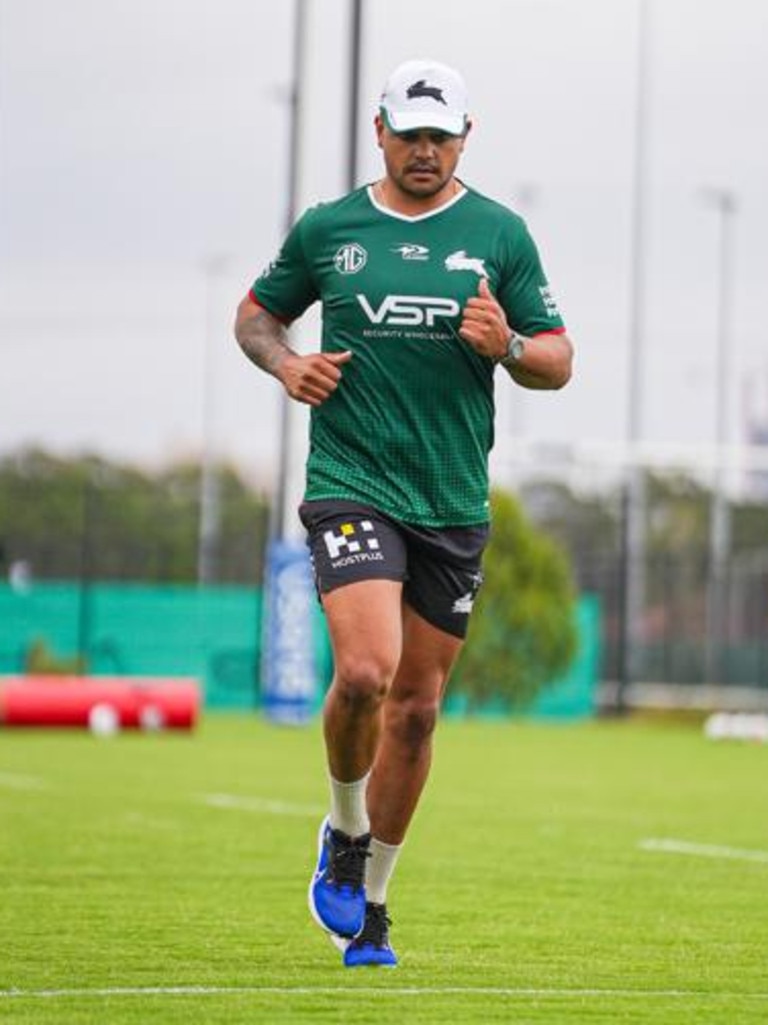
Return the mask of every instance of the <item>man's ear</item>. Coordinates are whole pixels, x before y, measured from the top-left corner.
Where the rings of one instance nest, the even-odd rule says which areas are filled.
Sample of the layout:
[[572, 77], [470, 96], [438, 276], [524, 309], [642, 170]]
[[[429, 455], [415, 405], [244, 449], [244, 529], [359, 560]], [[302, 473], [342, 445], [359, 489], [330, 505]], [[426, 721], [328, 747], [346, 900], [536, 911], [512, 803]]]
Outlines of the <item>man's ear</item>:
[[465, 142], [473, 126], [473, 122], [471, 120], [467, 119], [464, 133], [462, 139], [462, 149]]
[[383, 133], [385, 129], [384, 121], [379, 113], [374, 118], [374, 124], [376, 132], [377, 144], [381, 149], [382, 142], [381, 142]]

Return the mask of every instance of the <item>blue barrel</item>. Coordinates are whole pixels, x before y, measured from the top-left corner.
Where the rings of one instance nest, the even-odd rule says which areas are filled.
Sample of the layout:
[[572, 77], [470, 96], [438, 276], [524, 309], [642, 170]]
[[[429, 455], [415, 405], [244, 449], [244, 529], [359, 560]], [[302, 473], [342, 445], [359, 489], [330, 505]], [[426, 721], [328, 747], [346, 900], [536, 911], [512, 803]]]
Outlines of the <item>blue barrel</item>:
[[318, 670], [313, 632], [316, 597], [308, 549], [304, 542], [279, 539], [271, 542], [267, 550], [262, 668], [262, 695], [264, 714], [272, 721], [285, 724], [305, 724], [312, 718], [316, 707], [318, 690]]

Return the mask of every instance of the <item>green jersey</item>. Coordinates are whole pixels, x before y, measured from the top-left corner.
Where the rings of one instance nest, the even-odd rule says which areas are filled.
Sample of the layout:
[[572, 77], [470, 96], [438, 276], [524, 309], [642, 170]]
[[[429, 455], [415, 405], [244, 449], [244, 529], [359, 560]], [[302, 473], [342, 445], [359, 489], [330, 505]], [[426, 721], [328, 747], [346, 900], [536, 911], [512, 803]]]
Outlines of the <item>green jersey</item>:
[[488, 521], [488, 455], [493, 443], [494, 395], [494, 361], [479, 354], [458, 336], [464, 306], [484, 276], [514, 329], [527, 336], [564, 330], [532, 240], [521, 218], [506, 208], [468, 188], [439, 208], [418, 216], [405, 216], [378, 205], [369, 186], [337, 200], [308, 209], [291, 230], [276, 260], [254, 283], [251, 297], [285, 322], [297, 318], [317, 299], [322, 303], [322, 352], [352, 351], [352, 359], [343, 365], [340, 385], [324, 403], [312, 409], [305, 500], [341, 498], [368, 504], [398, 520], [428, 527], [462, 526]]

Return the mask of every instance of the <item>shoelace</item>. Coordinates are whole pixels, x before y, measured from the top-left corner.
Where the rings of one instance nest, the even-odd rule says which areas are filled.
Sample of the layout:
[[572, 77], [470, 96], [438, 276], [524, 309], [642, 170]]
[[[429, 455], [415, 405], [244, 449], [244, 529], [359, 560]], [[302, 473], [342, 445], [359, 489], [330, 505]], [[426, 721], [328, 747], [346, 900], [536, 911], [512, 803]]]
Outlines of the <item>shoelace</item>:
[[388, 941], [388, 928], [392, 923], [385, 906], [368, 902], [366, 906], [365, 922], [362, 930], [354, 940], [355, 946], [362, 946], [369, 943], [378, 948], [385, 946]]
[[329, 877], [337, 887], [348, 885], [357, 890], [363, 885], [366, 859], [371, 856], [368, 847], [371, 836], [367, 834], [355, 840], [336, 830], [332, 830], [329, 857]]

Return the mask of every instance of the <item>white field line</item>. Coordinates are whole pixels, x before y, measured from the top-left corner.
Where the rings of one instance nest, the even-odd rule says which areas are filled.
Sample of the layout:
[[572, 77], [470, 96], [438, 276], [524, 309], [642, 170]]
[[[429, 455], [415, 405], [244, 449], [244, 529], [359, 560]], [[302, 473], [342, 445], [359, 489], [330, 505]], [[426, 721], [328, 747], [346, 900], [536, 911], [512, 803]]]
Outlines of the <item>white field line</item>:
[[29, 791], [42, 790], [46, 788], [45, 781], [37, 777], [20, 774], [5, 772], [0, 772], [0, 787], [13, 790]]
[[228, 794], [203, 794], [200, 798], [206, 806], [229, 810], [243, 811], [264, 814], [315, 818], [326, 814], [327, 809], [319, 805], [303, 804], [297, 804], [279, 800], [256, 797], [244, 797]]
[[456, 986], [434, 987], [282, 986], [156, 986], [150, 987], [71, 988], [67, 989], [0, 989], [0, 998], [37, 999], [178, 996], [222, 996], [233, 995], [304, 996], [311, 995], [349, 996], [355, 999], [362, 995], [376, 997], [433, 996], [456, 996], [503, 997], [513, 999], [567, 999], [604, 998], [608, 997], [633, 1000], [660, 999], [732, 1000], [737, 999], [768, 1001], [768, 992], [738, 993], [732, 992], [670, 989], [655, 990], [606, 988], [572, 988], [568, 989], [521, 987], [468, 987]]
[[718, 859], [747, 861], [764, 864], [768, 864], [768, 851], [749, 849], [742, 849], [725, 846], [694, 843], [670, 838], [648, 838], [639, 843], [639, 848], [646, 851], [653, 852], [669, 853]]

